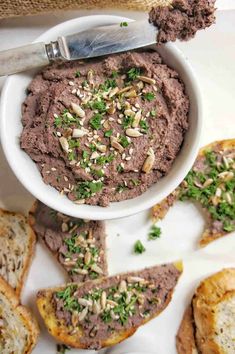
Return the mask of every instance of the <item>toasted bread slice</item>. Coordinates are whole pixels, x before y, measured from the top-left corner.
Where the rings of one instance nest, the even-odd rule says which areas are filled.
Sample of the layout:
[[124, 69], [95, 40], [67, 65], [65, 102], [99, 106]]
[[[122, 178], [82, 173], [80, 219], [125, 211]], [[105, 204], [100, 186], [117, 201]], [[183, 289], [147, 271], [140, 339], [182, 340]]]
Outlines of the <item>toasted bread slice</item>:
[[182, 272], [182, 262], [177, 263], [157, 266], [137, 272], [133, 272], [92, 281], [88, 281], [83, 284], [79, 284], [73, 283], [59, 287], [39, 291], [37, 297], [37, 305], [41, 314], [50, 333], [64, 344], [77, 348], [86, 349], [99, 349], [117, 344], [130, 336], [142, 325], [162, 312], [171, 300], [174, 289]]
[[90, 279], [96, 279], [101, 277], [107, 275], [106, 248], [105, 239], [106, 239], [104, 222], [98, 221], [83, 221], [85, 220], [69, 217], [57, 212], [37, 200], [31, 209], [29, 216], [30, 223], [39, 239], [43, 241], [46, 246], [56, 258], [68, 275], [71, 281], [76, 282], [83, 282]]
[[[224, 197], [224, 201], [231, 205], [235, 203], [234, 197], [235, 193], [235, 187], [231, 184], [235, 182], [235, 139], [230, 139], [232, 140], [217, 141], [210, 144], [202, 148], [200, 151], [192, 169], [193, 170], [203, 171], [206, 166], [203, 161], [207, 152], [210, 151], [215, 153], [218, 157], [219, 162], [221, 159], [221, 164], [229, 164], [227, 171], [231, 175], [224, 175], [224, 181], [221, 174], [213, 180], [218, 184], [217, 193], [223, 196], [218, 196], [216, 195], [212, 196], [208, 193], [208, 201], [211, 200], [210, 204], [211, 208], [206, 208], [201, 204], [206, 220], [206, 227], [201, 236], [199, 243], [201, 247], [205, 246], [214, 240], [224, 236], [235, 229], [235, 215], [231, 215], [228, 219], [228, 223], [231, 227], [231, 231], [228, 226], [224, 228], [221, 221], [213, 216], [212, 212], [216, 212], [220, 204]], [[156, 222], [164, 217], [167, 213], [169, 209], [180, 196], [184, 190], [187, 190], [187, 185], [185, 179], [178, 188], [161, 202], [152, 208], [152, 217], [154, 222]], [[224, 191], [224, 186], [230, 179], [231, 183], [228, 191]], [[197, 187], [202, 189], [204, 185], [196, 184]], [[211, 182], [208, 177], [206, 182], [209, 183]], [[221, 173], [226, 172], [221, 169]], [[197, 204], [201, 203], [195, 200]], [[221, 181], [218, 183], [219, 178]]]
[[194, 320], [192, 307], [193, 306], [189, 305], [184, 314], [183, 317], [181, 324], [176, 337], [176, 346], [178, 354], [198, 354], [197, 347], [196, 349], [195, 334]]
[[29, 267], [33, 256], [35, 245], [35, 235], [32, 229], [28, 223], [27, 218], [21, 214], [0, 209], [0, 274], [10, 285], [15, 291], [17, 296], [19, 296]]
[[203, 280], [197, 289], [193, 298], [192, 303], [186, 311], [182, 320], [176, 339], [176, 345], [178, 354], [192, 354], [196, 353], [205, 354], [235, 354], [235, 344], [234, 340], [235, 328], [235, 268], [227, 268]]
[[38, 326], [35, 320], [27, 308], [19, 304], [19, 300], [12, 288], [8, 285], [4, 279], [0, 277], [0, 346], [0, 354], [8, 354], [12, 353], [17, 354], [27, 354], [31, 352], [36, 343], [38, 337], [39, 331]]
[[225, 269], [204, 280], [197, 289], [192, 302], [193, 306], [194, 319], [196, 328], [196, 341], [199, 352], [205, 354], [209, 353], [220, 354], [235, 354], [235, 343], [234, 339], [235, 327], [235, 269]]

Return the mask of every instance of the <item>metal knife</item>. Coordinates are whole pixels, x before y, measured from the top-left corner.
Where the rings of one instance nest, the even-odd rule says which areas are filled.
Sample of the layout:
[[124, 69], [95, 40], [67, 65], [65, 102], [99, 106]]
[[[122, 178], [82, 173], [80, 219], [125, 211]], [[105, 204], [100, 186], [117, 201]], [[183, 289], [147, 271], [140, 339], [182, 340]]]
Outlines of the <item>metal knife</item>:
[[118, 24], [100, 27], [92, 28], [88, 30], [70, 35], [58, 37], [57, 41], [53, 41], [48, 44], [41, 42], [31, 44], [17, 48], [7, 50], [0, 52], [0, 76], [8, 75], [41, 66], [47, 65], [51, 62], [61, 59], [67, 61], [94, 57], [131, 50], [156, 43], [157, 29], [146, 20], [129, 22], [127, 26], [121, 26]]

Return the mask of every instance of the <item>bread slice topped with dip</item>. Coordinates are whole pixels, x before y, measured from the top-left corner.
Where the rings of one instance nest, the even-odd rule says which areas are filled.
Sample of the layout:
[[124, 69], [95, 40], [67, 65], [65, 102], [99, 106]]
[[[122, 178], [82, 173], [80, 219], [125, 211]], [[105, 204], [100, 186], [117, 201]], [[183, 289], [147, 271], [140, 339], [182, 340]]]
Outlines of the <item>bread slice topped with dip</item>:
[[36, 237], [25, 216], [21, 214], [0, 209], [0, 276], [4, 278], [6, 282], [10, 285], [15, 292], [17, 296], [19, 296], [33, 256]]
[[155, 222], [161, 219], [166, 215], [169, 208], [173, 205], [176, 200], [189, 200], [199, 205], [203, 211], [207, 222], [206, 227], [201, 236], [200, 242], [200, 246], [204, 246], [212, 241], [225, 235], [235, 230], [235, 143], [235, 139], [230, 140], [216, 141], [206, 146], [201, 149], [193, 167], [179, 187], [170, 195], [160, 203], [152, 208], [152, 216]]
[[47, 289], [39, 291], [37, 295], [37, 306], [51, 335], [63, 343], [72, 347], [84, 349], [99, 349], [117, 344], [132, 335], [141, 326], [162, 312], [170, 302], [175, 287], [182, 272], [182, 262], [173, 263], [157, 266], [140, 271], [123, 274], [86, 282], [82, 284], [73, 283], [54, 288]]
[[28, 354], [32, 352], [32, 350], [36, 343], [38, 337], [39, 331], [38, 326], [36, 322], [31, 315], [28, 309], [24, 306], [20, 305], [18, 296], [16, 295], [11, 286], [8, 285], [4, 279], [0, 276], [0, 354], [8, 354], [12, 353], [17, 354]]
[[106, 237], [104, 223], [100, 221], [85, 221], [81, 219], [72, 218], [58, 212], [37, 201], [33, 206], [30, 212], [29, 220], [39, 239], [42, 239], [45, 245], [56, 258], [68, 275], [71, 281], [78, 282], [82, 282], [91, 279], [96, 279], [107, 274], [106, 250], [105, 241]]
[[202, 281], [196, 291], [191, 304], [185, 313], [177, 335], [176, 343], [178, 354], [235, 354], [235, 343], [234, 339], [235, 327], [235, 268], [227, 268], [213, 275]]

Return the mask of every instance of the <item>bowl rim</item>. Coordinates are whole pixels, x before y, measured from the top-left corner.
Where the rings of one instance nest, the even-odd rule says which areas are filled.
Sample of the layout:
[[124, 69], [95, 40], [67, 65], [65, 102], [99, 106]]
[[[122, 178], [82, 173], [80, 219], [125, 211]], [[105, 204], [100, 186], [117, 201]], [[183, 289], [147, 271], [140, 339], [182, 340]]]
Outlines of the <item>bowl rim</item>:
[[[34, 184], [28, 183], [27, 179], [23, 178], [19, 170], [15, 168], [12, 157], [6, 147], [6, 141], [4, 132], [4, 128], [5, 104], [8, 94], [8, 87], [15, 75], [12, 75], [6, 79], [2, 89], [0, 107], [0, 114], [1, 118], [0, 123], [0, 140], [4, 153], [9, 165], [19, 181], [32, 195], [50, 207], [63, 213], [74, 217], [86, 219], [91, 219], [91, 215], [93, 220], [101, 220], [116, 219], [133, 215], [148, 209], [171, 193], [179, 184], [183, 179], [192, 166], [197, 156], [202, 128], [202, 103], [201, 94], [196, 76], [192, 67], [182, 52], [172, 43], [164, 44], [169, 50], [174, 52], [174, 54], [179, 60], [184, 62], [184, 68], [190, 80], [191, 86], [197, 100], [197, 132], [193, 142], [193, 148], [191, 148], [190, 157], [183, 163], [183, 170], [179, 172], [177, 178], [170, 183], [171, 187], [169, 191], [158, 193], [156, 191], [156, 196], [139, 202], [135, 202], [137, 198], [142, 196], [145, 192], [135, 198], [118, 202], [113, 202], [109, 204], [118, 204], [122, 207], [125, 202], [132, 202], [131, 207], [127, 206], [120, 208], [117, 210], [110, 210], [110, 206], [106, 207], [98, 206], [88, 206], [85, 204], [81, 205], [77, 205], [71, 202], [71, 206], [75, 206], [75, 208], [64, 207], [62, 202], [58, 207], [58, 202], [56, 202], [46, 195], [42, 195], [38, 189], [34, 188]], [[37, 37], [34, 42], [44, 41], [45, 37], [52, 38], [58, 28], [60, 31], [62, 27], [67, 27], [75, 25], [80, 20], [87, 21], [92, 24], [92, 20], [96, 20], [117, 23], [124, 21], [133, 21], [133, 19], [120, 16], [108, 15], [90, 15], [88, 16], [81, 16], [58, 24], [50, 28]], [[160, 193], [161, 198], [158, 197]], [[46, 186], [52, 188], [54, 187], [48, 186]]]

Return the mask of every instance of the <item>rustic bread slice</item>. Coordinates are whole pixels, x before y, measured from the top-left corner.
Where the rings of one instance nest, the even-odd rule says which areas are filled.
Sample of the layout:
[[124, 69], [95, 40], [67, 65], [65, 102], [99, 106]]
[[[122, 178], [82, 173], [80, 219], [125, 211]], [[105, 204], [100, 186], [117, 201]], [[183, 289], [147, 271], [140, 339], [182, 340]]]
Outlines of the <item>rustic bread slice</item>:
[[8, 354], [12, 353], [17, 354], [27, 354], [31, 352], [36, 343], [38, 337], [39, 331], [38, 326], [36, 322], [27, 308], [19, 304], [19, 300], [12, 288], [6, 283], [4, 279], [0, 277], [0, 354]]
[[[222, 166], [228, 164], [230, 165], [227, 169], [228, 175], [224, 174], [224, 179], [222, 175], [224, 171], [221, 169], [220, 177], [215, 177], [214, 181], [219, 187], [215, 190], [216, 195], [210, 195], [208, 192], [208, 201], [210, 201], [210, 208], [204, 207], [198, 200], [188, 199], [197, 203], [203, 210], [206, 221], [206, 227], [201, 236], [199, 243], [201, 247], [205, 246], [214, 240], [224, 236], [235, 229], [235, 208], [232, 215], [229, 210], [230, 216], [228, 218], [226, 227], [223, 226], [221, 220], [213, 215], [218, 211], [219, 215], [220, 202], [224, 200], [227, 204], [234, 205], [235, 201], [234, 199], [235, 191], [235, 139], [230, 140], [216, 141], [206, 146], [201, 149], [191, 171], [203, 171], [206, 166], [204, 162], [206, 154], [210, 151], [216, 155]], [[185, 179], [178, 188], [161, 202], [152, 208], [152, 218], [154, 222], [162, 219], [167, 213], [169, 209], [174, 203], [177, 200], [182, 196], [182, 192], [187, 191], [187, 183]], [[203, 185], [196, 183], [195, 188], [204, 189]], [[225, 186], [228, 181], [230, 185], [225, 192], [224, 190]], [[205, 183], [211, 183], [210, 178], [209, 177]]]
[[15, 291], [18, 296], [20, 295], [24, 280], [31, 262], [35, 246], [35, 234], [30, 226], [26, 217], [21, 214], [7, 211], [0, 208], [0, 274], [10, 285]]
[[235, 331], [235, 269], [225, 269], [204, 280], [197, 289], [192, 302], [193, 306], [194, 319], [196, 328], [196, 341], [199, 352], [205, 353], [226, 354], [235, 354], [235, 343], [234, 339]]
[[165, 265], [157, 266], [137, 272], [132, 272], [92, 281], [88, 281], [82, 284], [73, 283], [54, 288], [39, 291], [37, 297], [37, 305], [47, 327], [51, 335], [65, 344], [76, 348], [87, 349], [99, 349], [119, 343], [130, 336], [142, 325], [162, 312], [171, 300], [174, 289], [182, 272], [182, 263], [178, 262]]
[[71, 281], [76, 282], [83, 282], [90, 279], [95, 279], [107, 275], [106, 249], [105, 240], [106, 239], [104, 222], [98, 221], [85, 221], [80, 219], [69, 217], [58, 212], [37, 201], [31, 209], [29, 216], [30, 223], [39, 239], [43, 241], [46, 246], [56, 258], [68, 275]]
[[178, 354], [198, 354], [198, 351], [196, 347], [195, 336], [195, 330], [194, 323], [193, 310], [191, 305], [189, 305], [185, 312], [183, 316], [182, 321], [177, 334], [176, 339], [176, 346]]
[[197, 289], [193, 298], [192, 303], [186, 311], [182, 320], [176, 339], [176, 346], [179, 354], [192, 354], [196, 353], [205, 354], [235, 354], [235, 289], [235, 268], [227, 268], [203, 280]]

